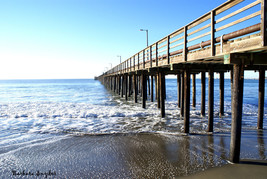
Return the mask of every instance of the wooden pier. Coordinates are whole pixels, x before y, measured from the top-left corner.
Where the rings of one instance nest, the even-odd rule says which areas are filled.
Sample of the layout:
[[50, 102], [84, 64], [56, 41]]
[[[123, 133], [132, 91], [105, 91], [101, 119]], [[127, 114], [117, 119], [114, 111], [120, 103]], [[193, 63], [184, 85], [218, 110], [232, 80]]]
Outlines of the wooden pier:
[[[220, 116], [224, 116], [224, 72], [231, 72], [232, 116], [232, 122], [230, 152], [230, 161], [236, 163], [240, 160], [240, 154], [241, 132], [244, 77], [244, 70], [250, 70], [259, 71], [259, 92], [258, 129], [263, 129], [264, 101], [265, 71], [267, 67], [267, 27], [266, 6], [267, 0], [230, 0], [190, 23], [163, 38], [137, 53], [103, 74], [97, 78], [109, 89], [119, 94], [127, 100], [129, 96], [132, 96], [136, 104], [138, 101], [138, 96], [142, 97], [142, 107], [146, 109], [146, 103], [149, 94], [151, 101], [156, 100], [161, 111], [161, 116], [165, 118], [165, 105], [166, 93], [165, 76], [170, 74], [177, 75], [178, 105], [180, 109], [180, 114], [184, 121], [184, 133], [190, 133], [190, 79], [192, 76], [192, 105], [195, 106], [196, 96], [196, 91], [195, 82], [196, 74], [201, 73], [201, 115], [206, 116], [205, 106], [206, 104], [205, 84], [206, 72], [208, 73], [208, 132], [213, 132], [214, 104], [214, 73], [219, 73], [220, 79]], [[155, 83], [155, 96], [154, 94], [153, 83]]]

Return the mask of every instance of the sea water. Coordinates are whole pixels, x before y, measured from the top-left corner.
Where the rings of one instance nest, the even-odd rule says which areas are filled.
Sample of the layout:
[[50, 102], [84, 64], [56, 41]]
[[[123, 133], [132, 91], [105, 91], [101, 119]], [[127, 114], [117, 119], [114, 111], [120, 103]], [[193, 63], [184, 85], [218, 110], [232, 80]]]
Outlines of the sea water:
[[[130, 133], [148, 132], [153, 133], [179, 133], [183, 131], [183, 121], [180, 117], [180, 111], [177, 106], [177, 84], [176, 79], [166, 79], [166, 118], [161, 118], [160, 111], [157, 107], [157, 102], [150, 102], [149, 97], [147, 103], [147, 108], [143, 110], [140, 99], [136, 105], [131, 98], [127, 101], [107, 89], [98, 81], [90, 79], [69, 79], [67, 80], [0, 80], [0, 148], [5, 148], [14, 145], [19, 146], [34, 141], [46, 138], [53, 139], [55, 135], [63, 137], [67, 135], [99, 134]], [[243, 116], [242, 124], [244, 128], [256, 129], [257, 125], [258, 105], [258, 80], [245, 80], [244, 85], [244, 93]], [[230, 131], [231, 125], [231, 90], [230, 80], [225, 79], [225, 114], [221, 119], [219, 116], [219, 80], [215, 79], [214, 94], [214, 127], [215, 132]], [[202, 133], [206, 131], [207, 127], [207, 117], [200, 117], [200, 110], [201, 82], [198, 78], [196, 81], [196, 108], [191, 107], [190, 114], [190, 132], [195, 133]], [[267, 105], [267, 97], [265, 97], [265, 112]], [[263, 118], [267, 119], [267, 113], [266, 111]], [[267, 128], [267, 123], [264, 121], [264, 128]], [[206, 103], [206, 114], [207, 112], [207, 101]], [[208, 87], [206, 92], [208, 95]]]

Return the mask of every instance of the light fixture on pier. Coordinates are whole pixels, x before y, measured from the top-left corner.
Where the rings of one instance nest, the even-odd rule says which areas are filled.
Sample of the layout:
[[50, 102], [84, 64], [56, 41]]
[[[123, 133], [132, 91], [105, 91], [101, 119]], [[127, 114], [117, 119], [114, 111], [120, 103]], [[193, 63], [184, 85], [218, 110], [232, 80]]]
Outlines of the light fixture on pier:
[[148, 45], [148, 29], [140, 29], [140, 31], [146, 31], [147, 41], [147, 47]]

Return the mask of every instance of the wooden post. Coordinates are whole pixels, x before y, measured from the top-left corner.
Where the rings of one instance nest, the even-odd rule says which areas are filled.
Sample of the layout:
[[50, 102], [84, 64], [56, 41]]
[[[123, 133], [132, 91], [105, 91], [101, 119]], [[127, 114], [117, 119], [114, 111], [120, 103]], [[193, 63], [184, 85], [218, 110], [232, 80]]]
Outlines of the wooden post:
[[177, 74], [177, 90], [178, 104], [178, 108], [182, 107], [181, 106], [181, 75], [180, 74], [181, 73]]
[[165, 92], [164, 94], [165, 89], [164, 91], [165, 85], [165, 74], [163, 72], [159, 72], [159, 77], [160, 93], [160, 103], [161, 113], [161, 117], [164, 118], [165, 116]]
[[180, 117], [184, 117], [184, 71], [181, 75], [181, 93], [180, 91], [181, 97], [181, 104], [180, 113]]
[[264, 99], [265, 83], [265, 70], [261, 70], [263, 69], [259, 70], [259, 93], [258, 110], [258, 121], [257, 128], [259, 129], [263, 129], [263, 125], [264, 109]]
[[215, 37], [214, 39], [215, 35], [215, 15], [214, 11], [211, 11], [211, 56], [214, 56], [215, 54]]
[[158, 84], [157, 86], [158, 82], [158, 79], [156, 74], [155, 77], [155, 100], [159, 99], [158, 98]]
[[132, 76], [130, 75], [128, 75], [129, 80], [128, 85], [128, 97], [130, 97], [132, 93]]
[[112, 89], [115, 94], [116, 86], [116, 77], [114, 75], [112, 78], [113, 84], [113, 88]]
[[214, 114], [214, 73], [212, 67], [209, 71], [209, 89], [208, 106], [208, 132], [213, 132], [213, 128]]
[[192, 107], [196, 107], [196, 74], [192, 74]]
[[118, 84], [119, 82], [118, 91], [119, 96], [121, 92], [121, 76], [119, 74], [118, 79]]
[[233, 106], [233, 90], [234, 92], [233, 87], [233, 82], [234, 74], [233, 70], [230, 71], [230, 75], [231, 89], [231, 113], [232, 117], [234, 113]]
[[160, 89], [161, 83], [160, 84], [161, 80], [161, 76], [159, 72], [157, 78], [157, 103], [158, 101], [157, 105], [159, 109], [160, 107], [161, 97], [161, 93]]
[[128, 88], [128, 75], [125, 75], [125, 99], [127, 102], [128, 98], [128, 94], [127, 96]]
[[147, 83], [148, 91], [148, 95], [150, 95], [150, 78], [148, 74], [147, 77]]
[[124, 75], [122, 75], [121, 78], [121, 97], [123, 97], [124, 91]]
[[184, 41], [183, 54], [184, 61], [187, 61], [187, 26], [185, 26], [184, 29]]
[[189, 129], [190, 113], [190, 72], [188, 68], [184, 71], [184, 133], [189, 133]]
[[224, 72], [220, 72], [220, 112], [219, 116], [222, 117], [224, 114]]
[[240, 152], [241, 136], [242, 114], [243, 98], [243, 94], [244, 74], [244, 65], [242, 64], [234, 64], [233, 71], [233, 86], [232, 91], [233, 89], [232, 95], [233, 93], [232, 100], [232, 105], [233, 109], [232, 120], [231, 134], [230, 151], [230, 161], [234, 163], [239, 163], [240, 157]]
[[133, 78], [133, 82], [134, 96], [134, 100], [136, 104], [138, 102], [137, 97], [138, 92], [137, 83], [137, 77], [134, 73]]
[[204, 118], [205, 114], [205, 107], [206, 103], [205, 105], [206, 99], [206, 72], [201, 72], [201, 86], [202, 84], [201, 89], [201, 116], [203, 116]]
[[153, 75], [151, 75], [151, 93], [150, 91], [151, 98], [151, 102], [153, 102], [154, 94], [154, 88], [153, 79]]
[[267, 14], [267, 0], [262, 0], [261, 3], [261, 31], [262, 41], [263, 39], [262, 45], [265, 46], [267, 45], [267, 30], [266, 32], [267, 26], [267, 16], [266, 18]]
[[145, 74], [143, 72], [142, 74], [142, 107], [145, 108], [146, 108], [146, 95], [147, 97], [146, 92], [147, 94], [146, 90], [147, 80], [145, 79], [147, 79]]

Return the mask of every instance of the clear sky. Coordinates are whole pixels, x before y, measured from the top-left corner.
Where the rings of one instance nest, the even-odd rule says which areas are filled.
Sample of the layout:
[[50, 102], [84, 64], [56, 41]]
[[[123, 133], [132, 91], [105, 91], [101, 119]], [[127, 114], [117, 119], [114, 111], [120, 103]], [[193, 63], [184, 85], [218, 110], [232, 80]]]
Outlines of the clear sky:
[[100, 74], [106, 69], [119, 64], [119, 55], [125, 60], [139, 51], [146, 47], [146, 33], [138, 30], [141, 29], [149, 29], [149, 44], [153, 43], [211, 10], [227, 0], [0, 0], [0, 57], [1, 61], [0, 70], [0, 79], [42, 79], [65, 78], [92, 78]]

